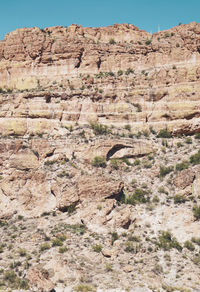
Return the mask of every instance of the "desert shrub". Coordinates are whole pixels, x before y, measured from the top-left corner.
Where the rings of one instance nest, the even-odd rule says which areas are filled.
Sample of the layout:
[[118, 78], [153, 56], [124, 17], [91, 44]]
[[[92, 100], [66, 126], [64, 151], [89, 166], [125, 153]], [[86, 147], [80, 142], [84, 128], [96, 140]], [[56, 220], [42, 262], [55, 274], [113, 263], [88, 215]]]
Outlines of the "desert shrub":
[[114, 158], [110, 159], [110, 164], [111, 168], [116, 169], [116, 170], [119, 169], [120, 166], [122, 162], [120, 159], [119, 159]]
[[162, 185], [160, 188], [159, 186], [158, 192], [161, 193], [168, 194], [168, 192]]
[[91, 292], [96, 291], [90, 286], [85, 284], [81, 284], [73, 288], [73, 291], [80, 292]]
[[192, 144], [192, 140], [191, 137], [187, 137], [185, 141], [186, 144]]
[[48, 160], [44, 162], [44, 165], [49, 166], [54, 164], [58, 162], [55, 160]]
[[128, 123], [127, 126], [126, 124], [124, 128], [129, 131], [131, 130], [131, 127]]
[[22, 257], [26, 256], [26, 252], [27, 254], [26, 249], [20, 248], [18, 251], [19, 255]]
[[149, 200], [148, 190], [144, 190], [142, 189], [136, 188], [134, 193], [130, 196], [125, 199], [125, 203], [128, 204], [135, 205], [139, 203], [145, 203], [149, 202], [150, 198]]
[[153, 165], [150, 161], [146, 160], [142, 162], [144, 163], [143, 164], [144, 168], [148, 168], [147, 169], [152, 167]]
[[153, 197], [152, 202], [155, 203], [159, 203], [160, 200], [159, 199], [157, 195]]
[[134, 254], [138, 253], [141, 247], [141, 244], [136, 242], [127, 241], [125, 244], [125, 249], [123, 249], [127, 252], [134, 253]]
[[66, 252], [68, 249], [67, 247], [59, 247], [59, 253], [61, 253], [61, 254]]
[[156, 133], [156, 132], [151, 125], [149, 129], [150, 131], [154, 136]]
[[157, 264], [156, 263], [153, 269], [153, 271], [157, 274], [159, 274], [163, 273], [163, 269], [161, 265]]
[[191, 241], [196, 244], [200, 246], [200, 236], [199, 238], [195, 237], [192, 237]]
[[152, 39], [147, 39], [145, 42], [146, 45], [150, 45], [152, 43]]
[[162, 232], [158, 239], [160, 240], [156, 243], [160, 248], [161, 248], [165, 250], [169, 250], [173, 248], [175, 248], [179, 251], [183, 250], [182, 249], [182, 247], [178, 242], [175, 237], [173, 237], [171, 233], [168, 231], [162, 231]]
[[9, 288], [13, 288], [18, 289], [18, 288], [27, 290], [28, 288], [29, 290], [29, 286], [27, 280], [18, 278], [17, 274], [12, 270], [7, 270], [6, 272], [5, 270], [4, 277], [4, 281], [8, 282], [9, 286]]
[[189, 166], [189, 162], [188, 161], [184, 161], [180, 163], [175, 166], [176, 171], [181, 171], [188, 168]]
[[110, 131], [108, 127], [108, 126], [100, 124], [99, 124], [96, 122], [92, 122], [91, 121], [90, 126], [92, 129], [95, 135], [105, 135], [109, 133], [110, 133]]
[[139, 242], [141, 241], [139, 237], [134, 235], [130, 235], [128, 238], [128, 241]]
[[182, 142], [178, 142], [177, 145], [178, 148], [183, 147], [183, 143]]
[[168, 174], [173, 171], [173, 167], [171, 166], [166, 167], [164, 166], [160, 166], [160, 172], [159, 173], [160, 177], [164, 177], [165, 176]]
[[105, 168], [106, 166], [106, 161], [105, 157], [101, 156], [96, 156], [92, 161], [92, 166], [96, 167], [100, 167]]
[[102, 245], [98, 244], [97, 244], [93, 246], [93, 251], [99, 253], [100, 253], [102, 249]]
[[44, 251], [49, 249], [52, 247], [48, 244], [50, 243], [43, 243], [45, 244], [41, 244], [40, 247], [40, 251]]
[[63, 234], [61, 234], [56, 237], [63, 242], [66, 240], [66, 236]]
[[200, 164], [200, 150], [197, 150], [199, 151], [195, 154], [191, 156], [190, 157], [190, 163], [194, 165]]
[[112, 232], [111, 235], [111, 244], [113, 245], [116, 240], [118, 240], [119, 237], [117, 232]]
[[110, 38], [109, 43], [109, 44], [113, 44], [112, 45], [117, 43], [115, 42], [114, 38]]
[[129, 75], [131, 73], [135, 73], [133, 72], [135, 71], [130, 68], [128, 68], [125, 72], [126, 75]]
[[194, 264], [199, 265], [200, 267], [200, 255], [196, 255], [192, 260]]
[[200, 139], [200, 133], [198, 133], [195, 135], [195, 139]]
[[199, 220], [200, 218], [200, 204], [198, 207], [197, 205], [193, 207], [193, 215], [195, 218], [195, 220]]
[[[138, 103], [134, 103], [133, 106], [137, 108], [137, 112], [142, 112], [142, 108], [140, 104]], [[141, 134], [142, 134], [142, 133], [141, 132]]]
[[52, 240], [52, 245], [53, 247], [58, 246], [62, 246], [63, 245], [63, 241], [58, 238], [54, 238], [56, 239]]
[[170, 132], [166, 129], [161, 129], [158, 134], [157, 137], [160, 138], [171, 138], [172, 136]]
[[185, 240], [184, 247], [191, 251], [194, 251], [195, 249], [195, 247], [191, 241], [187, 240], [186, 242]]
[[107, 263], [106, 266], [106, 271], [108, 272], [113, 270], [113, 264], [111, 263]]
[[119, 76], [123, 75], [123, 71], [121, 70], [120, 69], [117, 73], [118, 77]]
[[108, 73], [108, 76], [114, 77], [116, 75], [111, 71], [106, 73]]
[[140, 160], [138, 159], [136, 159], [133, 164], [135, 166], [141, 165], [140, 164]]
[[177, 194], [178, 195], [175, 195], [173, 199], [174, 199], [174, 203], [177, 204], [181, 204], [186, 202], [187, 200], [185, 196]]

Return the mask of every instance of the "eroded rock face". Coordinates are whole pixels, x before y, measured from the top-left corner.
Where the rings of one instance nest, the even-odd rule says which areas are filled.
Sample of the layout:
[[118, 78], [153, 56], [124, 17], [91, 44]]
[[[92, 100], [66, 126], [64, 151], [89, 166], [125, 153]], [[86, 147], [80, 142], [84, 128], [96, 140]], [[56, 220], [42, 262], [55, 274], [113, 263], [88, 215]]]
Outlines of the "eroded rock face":
[[174, 180], [174, 185], [180, 189], [184, 189], [192, 184], [195, 178], [195, 171], [192, 169], [187, 169], [185, 170], [184, 170], [177, 174]]
[[54, 288], [54, 284], [52, 282], [49, 278], [49, 272], [50, 271], [46, 270], [39, 265], [32, 268], [30, 268], [27, 275], [27, 279], [28, 279], [32, 287], [39, 289], [43, 291], [49, 291]]
[[[67, 28], [63, 27], [55, 27], [42, 29], [36, 28], [20, 29], [10, 33], [0, 43], [0, 87], [13, 90], [13, 95], [5, 95], [0, 97], [1, 110], [0, 117], [0, 134], [4, 136], [13, 135], [39, 135], [51, 133], [60, 137], [66, 132], [65, 127], [71, 124], [84, 124], [94, 121], [109, 125], [124, 126], [130, 123], [134, 132], [148, 129], [152, 127], [158, 130], [165, 127], [176, 134], [181, 133], [195, 133], [200, 131], [199, 124], [200, 113], [199, 102], [200, 55], [199, 32], [199, 23], [194, 22], [186, 25], [180, 25], [169, 30], [151, 35], [131, 25], [125, 24], [99, 28], [84, 28], [80, 26], [73, 25]], [[29, 92], [22, 93], [23, 89]]]

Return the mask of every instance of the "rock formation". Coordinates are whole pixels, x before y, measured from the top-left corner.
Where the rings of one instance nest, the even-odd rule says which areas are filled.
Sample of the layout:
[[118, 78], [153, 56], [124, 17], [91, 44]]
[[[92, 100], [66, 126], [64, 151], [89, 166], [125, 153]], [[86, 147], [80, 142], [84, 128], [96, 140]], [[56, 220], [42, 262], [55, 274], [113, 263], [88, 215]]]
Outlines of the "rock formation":
[[[199, 286], [199, 269], [200, 169], [199, 141], [200, 137], [200, 24], [195, 22], [153, 34], [147, 33], [130, 24], [117, 24], [108, 27], [90, 28], [74, 25], [68, 27], [36, 28], [19, 29], [6, 35], [0, 43], [0, 231], [2, 240], [0, 246], [2, 272], [0, 276], [0, 286], [33, 291], [69, 288], [73, 291], [94, 291], [98, 289], [116, 288], [137, 291], [195, 291]], [[24, 263], [19, 259], [26, 256]]]

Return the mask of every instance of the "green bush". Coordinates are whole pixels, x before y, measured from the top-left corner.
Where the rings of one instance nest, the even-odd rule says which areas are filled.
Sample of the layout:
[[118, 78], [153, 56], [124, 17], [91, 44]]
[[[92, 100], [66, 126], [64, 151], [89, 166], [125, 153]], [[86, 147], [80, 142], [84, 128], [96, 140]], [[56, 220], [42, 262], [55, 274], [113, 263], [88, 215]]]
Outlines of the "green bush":
[[198, 207], [197, 205], [193, 207], [193, 214], [195, 218], [195, 220], [199, 220], [200, 218], [200, 204]]
[[191, 156], [190, 157], [190, 163], [194, 165], [200, 164], [200, 150], [197, 150], [199, 151], [195, 154]]
[[19, 255], [22, 257], [26, 256], [26, 252], [27, 254], [26, 249], [20, 248], [18, 251]]
[[160, 172], [159, 173], [160, 177], [164, 177], [165, 176], [171, 172], [173, 171], [173, 167], [171, 166], [167, 167], [163, 166], [160, 166]]
[[152, 39], [147, 39], [145, 42], [146, 45], [150, 45], [152, 43]]
[[92, 128], [95, 135], [105, 135], [110, 133], [110, 131], [108, 127], [108, 126], [96, 123], [97, 122], [91, 122], [90, 125], [91, 129]]
[[102, 249], [102, 245], [98, 244], [97, 244], [93, 246], [93, 251], [99, 253], [100, 253]]
[[188, 168], [189, 166], [189, 162], [188, 161], [184, 161], [182, 162], [178, 164], [177, 164], [175, 168], [176, 168], [176, 171], [181, 171]]
[[122, 160], [114, 158], [113, 158], [111, 159], [110, 160], [110, 165], [112, 169], [117, 169], [115, 170], [119, 169], [121, 164], [122, 164]]
[[149, 198], [148, 191], [146, 190], [141, 189], [137, 188], [136, 187], [135, 191], [132, 196], [130, 196], [125, 199], [125, 203], [128, 204], [135, 205], [139, 203], [145, 203], [149, 202], [150, 199]]
[[50, 249], [51, 248], [49, 244], [50, 243], [43, 243], [45, 244], [41, 244], [40, 247], [40, 251], [44, 251]]
[[135, 73], [133, 72], [135, 71], [130, 68], [128, 68], [125, 72], [126, 75], [129, 75], [131, 73]]
[[136, 242], [127, 241], [125, 245], [125, 251], [130, 253], [134, 253], [134, 254], [138, 253], [141, 247], [141, 244]]
[[92, 289], [94, 288], [88, 285], [82, 284], [79, 285], [73, 288], [73, 291], [78, 292], [93, 292], [96, 290]]
[[200, 139], [200, 133], [198, 133], [195, 135], [195, 139]]
[[160, 138], [171, 138], [172, 136], [170, 132], [166, 129], [161, 129], [158, 134], [157, 137]]
[[115, 41], [114, 38], [111, 38], [109, 41], [109, 44], [113, 45], [117, 43]]
[[57, 236], [58, 239], [64, 242], [66, 240], [66, 236], [63, 234], [61, 234]]
[[66, 252], [68, 249], [67, 247], [59, 247], [59, 253], [61, 253], [61, 254]]
[[106, 266], [106, 271], [108, 272], [113, 270], [113, 264], [111, 263], [107, 263]]
[[195, 249], [195, 247], [191, 241], [187, 240], [186, 242], [185, 240], [184, 247], [191, 251], [194, 251]]
[[113, 245], [116, 240], [118, 240], [119, 236], [118, 236], [117, 232], [112, 232], [111, 235], [111, 244]]
[[96, 156], [92, 161], [92, 166], [96, 167], [100, 167], [105, 168], [106, 166], [106, 161], [105, 157], [101, 156]]
[[[133, 106], [137, 108], [137, 112], [142, 112], [142, 108], [140, 104], [138, 103], [134, 103]], [[142, 133], [141, 132], [141, 134], [142, 134]]]
[[200, 236], [199, 238], [195, 237], [191, 237], [193, 238], [191, 239], [193, 243], [194, 243], [200, 246]]
[[126, 124], [124, 128], [129, 131], [131, 130], [131, 127], [128, 123], [127, 126]]
[[117, 73], [118, 77], [119, 76], [123, 75], [123, 71], [121, 70], [120, 69]]
[[156, 244], [161, 248], [165, 250], [169, 250], [173, 248], [175, 248], [179, 251], [182, 251], [182, 247], [178, 242], [175, 237], [173, 237], [171, 233], [168, 231], [162, 231], [161, 235], [159, 236], [159, 240]]
[[188, 144], [192, 144], [192, 140], [191, 137], [187, 137], [185, 141], [187, 145]]
[[53, 240], [52, 239], [52, 244], [53, 248], [55, 246], [62, 246], [63, 245], [63, 241], [58, 238], [57, 238]]
[[192, 260], [194, 263], [195, 264], [200, 266], [200, 255], [196, 255]]
[[181, 195], [178, 195], [178, 194], [174, 196], [174, 203], [177, 204], [181, 204], [186, 202], [187, 200], [185, 196]]

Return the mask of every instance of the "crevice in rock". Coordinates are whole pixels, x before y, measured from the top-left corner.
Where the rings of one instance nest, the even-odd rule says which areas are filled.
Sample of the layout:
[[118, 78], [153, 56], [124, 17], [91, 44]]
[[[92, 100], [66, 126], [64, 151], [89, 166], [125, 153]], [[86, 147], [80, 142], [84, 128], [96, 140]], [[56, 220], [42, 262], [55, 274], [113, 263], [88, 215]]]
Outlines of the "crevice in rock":
[[56, 196], [53, 190], [51, 188], [51, 193], [55, 198]]
[[125, 201], [125, 197], [124, 190], [123, 192], [124, 187], [122, 184], [120, 189], [119, 187], [119, 191], [112, 194], [111, 196], [107, 197], [107, 199], [115, 199], [119, 202], [123, 202]]
[[108, 152], [106, 156], [106, 160], [108, 161], [111, 157], [112, 156], [118, 151], [124, 148], [133, 148], [132, 146], [128, 146], [121, 144], [117, 144], [113, 146]]
[[171, 116], [170, 115], [166, 113], [167, 114], [165, 114], [161, 116], [167, 120], [172, 120]]
[[102, 61], [101, 62], [101, 58], [99, 58], [99, 60], [97, 62], [97, 68], [100, 69]]
[[53, 155], [55, 151], [55, 147], [53, 150], [45, 155], [45, 159], [46, 158], [53, 156]]
[[78, 62], [75, 66], [75, 68], [79, 68], [82, 62], [82, 57], [84, 52], [84, 48], [82, 48], [78, 57]]
[[199, 118], [200, 116], [200, 112], [198, 111], [193, 113], [192, 113], [184, 117], [187, 121], [188, 120], [195, 118]]
[[61, 206], [57, 209], [60, 209], [58, 210], [64, 213], [67, 213], [65, 212], [69, 213], [73, 213], [75, 210], [78, 203], [78, 201], [68, 206]]

